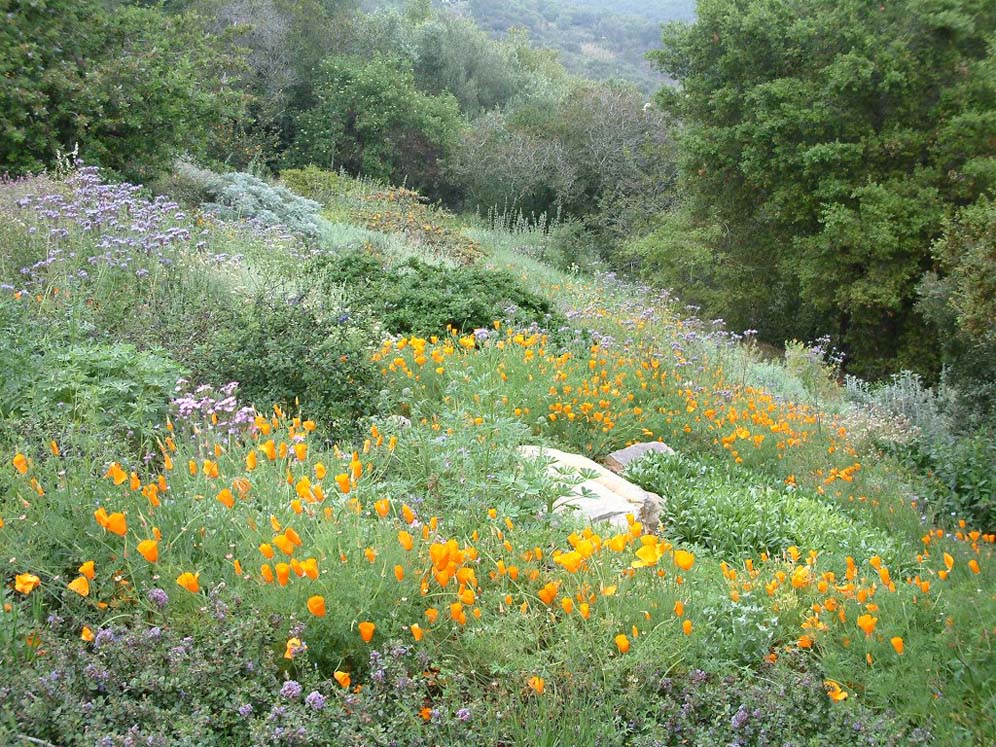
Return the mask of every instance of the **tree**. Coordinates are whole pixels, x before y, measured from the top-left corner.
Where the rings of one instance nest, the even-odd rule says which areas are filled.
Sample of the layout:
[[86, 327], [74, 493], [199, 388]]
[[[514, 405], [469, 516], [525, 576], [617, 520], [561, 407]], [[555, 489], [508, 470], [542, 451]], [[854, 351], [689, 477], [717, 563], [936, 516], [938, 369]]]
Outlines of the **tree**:
[[848, 352], [852, 371], [876, 376], [900, 365], [935, 374], [940, 363], [925, 320], [916, 310], [916, 285], [933, 264], [929, 245], [940, 235], [945, 218], [996, 184], [992, 158], [996, 135], [992, 36], [996, 28], [996, 6], [986, 0], [908, 0], [880, 4], [857, 0], [700, 0], [696, 24], [667, 26], [655, 61], [681, 84], [661, 91], [657, 101], [668, 114], [682, 120], [682, 190], [687, 199], [679, 222], [720, 225], [708, 247], [725, 302], [716, 311], [735, 325], [757, 327], [772, 340], [832, 333]]
[[398, 62], [379, 57], [369, 61], [334, 57], [325, 61], [317, 73], [315, 85], [317, 104], [299, 115], [296, 137], [288, 156], [289, 166], [303, 166], [312, 164], [327, 168], [342, 166], [353, 173], [410, 185], [439, 197], [444, 185], [441, 168], [456, 142], [460, 127], [459, 108], [452, 95], [430, 96], [417, 90], [412, 69]]
[[238, 66], [238, 59], [222, 53], [218, 40], [203, 31], [203, 23], [193, 15], [167, 16], [157, 10], [129, 7], [108, 10], [97, 0], [1, 0], [0, 11], [7, 19], [0, 31], [0, 169], [15, 174], [38, 170], [52, 164], [58, 151], [68, 152], [78, 144], [84, 158], [134, 179], [148, 178], [167, 166], [182, 151], [196, 152], [204, 147], [215, 125], [240, 115], [242, 100], [227, 83]]

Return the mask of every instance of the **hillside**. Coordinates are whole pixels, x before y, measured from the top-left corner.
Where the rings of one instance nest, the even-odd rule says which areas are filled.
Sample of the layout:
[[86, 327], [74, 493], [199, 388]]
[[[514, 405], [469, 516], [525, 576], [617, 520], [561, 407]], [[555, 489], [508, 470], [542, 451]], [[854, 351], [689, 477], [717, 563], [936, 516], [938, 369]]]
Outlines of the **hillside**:
[[[661, 22], [694, 20], [695, 0], [659, 0], [648, 2], [636, 2], [632, 0], [511, 0], [507, 2], [491, 2], [487, 0], [456, 0], [436, 3], [437, 7], [452, 13], [472, 18], [478, 25], [496, 37], [502, 37], [512, 29], [525, 29], [533, 43], [539, 46], [557, 50], [563, 63], [572, 73], [596, 80], [621, 79], [637, 85], [644, 93], [650, 94], [668, 80], [645, 59], [645, 54], [659, 46]], [[403, 7], [405, 3], [380, 0], [368, 3], [369, 7]]]
[[[0, 553], [7, 559], [0, 645], [0, 734], [6, 743], [89, 744], [259, 744], [526, 745], [564, 742], [583, 747], [732, 743], [746, 734], [777, 743], [848, 744], [858, 725], [868, 745], [991, 745], [996, 727], [988, 707], [995, 682], [989, 645], [996, 564], [992, 518], [979, 503], [948, 533], [941, 529], [966, 495], [900, 462], [945, 421], [938, 402], [914, 381], [878, 389], [836, 384], [819, 351], [791, 345], [783, 361], [762, 360], [748, 338], [692, 316], [674, 299], [607, 274], [555, 269], [557, 236], [528, 226], [490, 225], [425, 205], [416, 193], [314, 169], [284, 172], [282, 184], [186, 167], [173, 186], [210, 203], [145, 198], [138, 187], [105, 182], [93, 168], [0, 184], [0, 355], [9, 364], [0, 395]], [[662, 497], [660, 516], [611, 525], [552, 508], [584, 477], [521, 456], [521, 445], [553, 447], [598, 458], [629, 443], [663, 440], [678, 453], [644, 457], [625, 476]], [[903, 413], [916, 400], [916, 426]], [[50, 718], [61, 709], [87, 718]]]
[[[694, 23], [655, 24], [687, 4], [385, 1], [365, 9], [359, 0], [10, 0], [0, 32], [0, 609], [0, 745], [54, 747], [762, 747], [990, 747], [996, 743], [996, 158], [996, 6], [990, 1], [700, 0]], [[640, 40], [658, 47], [651, 62], [681, 86], [641, 78]], [[581, 76], [627, 75], [648, 87]]]

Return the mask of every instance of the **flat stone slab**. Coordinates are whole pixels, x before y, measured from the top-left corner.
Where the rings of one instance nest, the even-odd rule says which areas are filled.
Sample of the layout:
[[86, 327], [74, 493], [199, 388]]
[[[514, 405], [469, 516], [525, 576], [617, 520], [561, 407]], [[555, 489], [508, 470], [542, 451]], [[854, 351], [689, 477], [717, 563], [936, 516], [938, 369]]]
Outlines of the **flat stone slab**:
[[617, 474], [622, 473], [629, 464], [638, 460], [649, 454], [660, 453], [674, 455], [675, 451], [667, 445], [661, 442], [645, 442], [632, 445], [614, 452], [607, 457], [604, 464], [606, 468]]
[[608, 522], [620, 528], [626, 528], [628, 524], [626, 516], [631, 513], [651, 531], [656, 530], [660, 509], [660, 497], [615, 474], [596, 462], [581, 455], [561, 451], [556, 449], [527, 445], [519, 447], [519, 452], [524, 458], [552, 460], [546, 469], [551, 476], [558, 477], [572, 472], [579, 475], [583, 471], [589, 471], [596, 476], [572, 487], [570, 493], [560, 497], [554, 504], [554, 511], [578, 510], [589, 522]]

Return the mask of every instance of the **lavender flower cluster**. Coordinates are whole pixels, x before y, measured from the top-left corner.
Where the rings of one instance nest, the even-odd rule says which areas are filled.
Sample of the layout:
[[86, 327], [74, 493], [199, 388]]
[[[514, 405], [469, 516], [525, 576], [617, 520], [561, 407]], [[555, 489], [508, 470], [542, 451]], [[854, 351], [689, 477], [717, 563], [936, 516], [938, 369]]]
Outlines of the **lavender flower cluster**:
[[[20, 270], [28, 289], [40, 287], [53, 266], [68, 271], [70, 281], [85, 282], [95, 273], [108, 268], [129, 272], [139, 279], [147, 277], [156, 266], [168, 268], [177, 262], [179, 251], [192, 249], [196, 253], [206, 249], [209, 228], [201, 229], [195, 237], [196, 226], [177, 203], [164, 196], [147, 199], [141, 196], [141, 187], [131, 183], [104, 183], [97, 168], [80, 166], [63, 182], [69, 190], [29, 193], [13, 203], [21, 210], [28, 235], [44, 243], [45, 256]], [[242, 261], [241, 255], [220, 254], [206, 258], [217, 263]]]
[[252, 407], [240, 405], [237, 396], [238, 382], [231, 382], [215, 390], [211, 385], [200, 385], [191, 390], [187, 379], [179, 379], [175, 390], [177, 395], [171, 402], [176, 419], [189, 425], [195, 432], [214, 431], [234, 435], [242, 433], [253, 424], [256, 412]]

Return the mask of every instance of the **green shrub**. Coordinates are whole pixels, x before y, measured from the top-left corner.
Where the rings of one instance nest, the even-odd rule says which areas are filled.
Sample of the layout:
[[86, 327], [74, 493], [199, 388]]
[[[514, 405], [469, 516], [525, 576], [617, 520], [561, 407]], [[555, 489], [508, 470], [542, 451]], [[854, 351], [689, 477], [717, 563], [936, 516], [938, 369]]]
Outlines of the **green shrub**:
[[558, 326], [563, 320], [555, 311], [550, 301], [528, 290], [510, 273], [475, 267], [439, 267], [413, 257], [394, 267], [384, 268], [376, 258], [362, 252], [352, 252], [338, 256], [325, 256], [314, 259], [304, 271], [321, 293], [327, 295], [343, 287], [354, 305], [369, 308], [386, 331], [397, 334], [438, 334], [451, 327], [463, 333], [490, 327], [495, 320], [510, 320], [523, 325], [537, 323], [546, 326]]
[[295, 412], [299, 408], [310, 417], [324, 424], [331, 433], [341, 436], [354, 432], [356, 418], [372, 412], [381, 377], [369, 358], [374, 342], [371, 331], [355, 321], [345, 311], [336, 319], [326, 319], [322, 312], [300, 298], [290, 299], [272, 295], [258, 295], [245, 305], [230, 309], [227, 317], [200, 348], [196, 356], [193, 379], [218, 384], [239, 381], [241, 398], [265, 411], [275, 403]]
[[0, 441], [19, 441], [32, 436], [42, 443], [57, 435], [63, 449], [72, 448], [83, 442], [98, 440], [111, 444], [125, 439], [136, 448], [151, 435], [154, 426], [164, 421], [173, 389], [184, 369], [161, 351], [141, 351], [128, 344], [108, 344], [84, 342], [63, 346], [44, 347], [36, 340], [37, 348], [18, 347], [11, 351], [0, 346], [0, 365], [21, 360], [24, 366], [0, 392], [0, 417], [8, 419], [6, 425], [0, 420]]
[[894, 542], [883, 533], [857, 523], [824, 501], [784, 486], [776, 487], [763, 477], [741, 472], [734, 474], [721, 467], [694, 461], [680, 455], [651, 454], [630, 466], [626, 476], [646, 489], [662, 496], [661, 521], [667, 533], [681, 542], [701, 545], [721, 558], [737, 561], [746, 556], [756, 557], [763, 553], [778, 555], [793, 544], [804, 551], [811, 549], [856, 557], [866, 557], [876, 554], [891, 558], [898, 555]]

